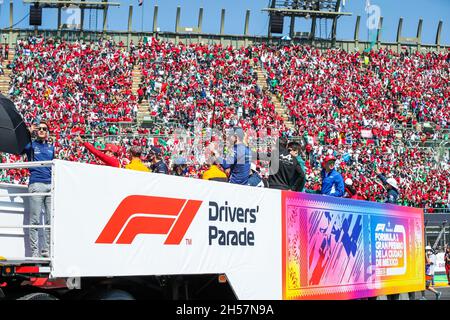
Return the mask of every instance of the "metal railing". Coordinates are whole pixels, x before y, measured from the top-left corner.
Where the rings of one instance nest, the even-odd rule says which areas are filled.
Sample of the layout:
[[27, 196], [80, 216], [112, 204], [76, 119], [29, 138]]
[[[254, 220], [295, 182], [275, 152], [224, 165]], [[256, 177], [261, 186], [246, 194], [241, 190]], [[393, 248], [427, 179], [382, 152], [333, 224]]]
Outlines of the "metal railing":
[[24, 162], [16, 163], [4, 163], [0, 164], [0, 170], [5, 169], [9, 169], [26, 168], [30, 168], [45, 167], [49, 167], [53, 166], [53, 162], [51, 161], [35, 161], [37, 162], [32, 162], [22, 163]]

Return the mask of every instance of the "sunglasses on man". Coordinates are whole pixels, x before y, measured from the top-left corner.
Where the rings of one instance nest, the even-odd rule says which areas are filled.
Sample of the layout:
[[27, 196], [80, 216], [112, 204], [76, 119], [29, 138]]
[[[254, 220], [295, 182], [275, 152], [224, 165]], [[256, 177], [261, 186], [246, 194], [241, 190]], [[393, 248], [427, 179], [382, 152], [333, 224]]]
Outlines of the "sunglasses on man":
[[39, 126], [38, 131], [42, 131], [47, 132], [48, 130], [48, 128], [46, 127], [40, 127]]

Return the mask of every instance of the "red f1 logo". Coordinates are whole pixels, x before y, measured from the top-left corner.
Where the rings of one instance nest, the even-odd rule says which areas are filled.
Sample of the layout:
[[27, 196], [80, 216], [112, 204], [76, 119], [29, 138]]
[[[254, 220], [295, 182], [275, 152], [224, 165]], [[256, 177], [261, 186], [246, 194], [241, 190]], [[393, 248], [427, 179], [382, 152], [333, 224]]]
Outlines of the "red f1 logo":
[[102, 244], [131, 244], [137, 235], [142, 234], [169, 234], [164, 244], [179, 245], [203, 201], [148, 196], [133, 195], [127, 197], [121, 202], [108, 222], [95, 243]]

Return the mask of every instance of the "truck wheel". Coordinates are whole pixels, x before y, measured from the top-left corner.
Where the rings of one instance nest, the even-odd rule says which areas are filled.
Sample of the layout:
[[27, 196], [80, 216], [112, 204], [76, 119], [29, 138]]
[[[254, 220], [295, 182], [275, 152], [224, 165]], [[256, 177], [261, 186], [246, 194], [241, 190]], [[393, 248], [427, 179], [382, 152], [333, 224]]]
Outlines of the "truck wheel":
[[59, 300], [59, 299], [49, 294], [45, 293], [33, 293], [26, 295], [17, 299], [18, 300]]
[[135, 298], [129, 293], [125, 291], [117, 289], [113, 289], [111, 290], [107, 290], [100, 292], [99, 296], [98, 297], [99, 300], [135, 300]]

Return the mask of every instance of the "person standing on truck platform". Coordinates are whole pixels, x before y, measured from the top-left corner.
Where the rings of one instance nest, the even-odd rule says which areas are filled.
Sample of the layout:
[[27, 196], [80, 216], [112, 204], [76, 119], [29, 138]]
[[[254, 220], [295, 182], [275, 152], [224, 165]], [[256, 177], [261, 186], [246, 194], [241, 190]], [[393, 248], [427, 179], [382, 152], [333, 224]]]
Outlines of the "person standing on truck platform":
[[294, 186], [293, 190], [296, 191], [301, 192], [299, 191], [304, 191], [306, 182], [306, 176], [305, 172], [306, 166], [305, 168], [305, 163], [300, 154], [301, 154], [302, 147], [300, 143], [296, 142], [292, 142], [288, 143], [288, 150], [291, 156], [295, 158], [297, 162], [301, 169], [301, 171], [296, 173], [292, 182], [293, 187]]
[[[49, 135], [49, 125], [45, 122], [41, 121], [37, 127], [34, 123], [29, 130], [32, 136], [36, 134], [36, 139], [31, 141], [23, 150], [27, 157], [28, 161], [52, 161], [55, 157], [55, 149], [54, 145], [48, 143]], [[40, 195], [30, 197], [30, 225], [41, 225], [41, 213], [44, 212], [45, 225], [50, 225], [51, 213], [51, 196]], [[51, 180], [52, 174], [51, 167], [38, 167], [36, 168], [30, 168], [30, 177], [28, 189], [29, 193], [51, 193]], [[32, 257], [49, 257], [50, 253], [50, 229], [46, 228], [44, 232], [44, 244], [40, 253], [38, 239], [39, 238], [38, 229], [30, 229], [30, 244]]]
[[[280, 137], [278, 141], [278, 159], [274, 159], [274, 153], [272, 156], [269, 172], [269, 188], [284, 190], [300, 191], [303, 189], [305, 182], [305, 174], [297, 160], [297, 156], [299, 155], [299, 149], [300, 147], [298, 143], [292, 143], [288, 145], [287, 137]], [[279, 162], [277, 166], [275, 162]]]
[[137, 171], [150, 172], [150, 169], [146, 166], [143, 163], [141, 159], [142, 152], [142, 148], [138, 146], [132, 146], [129, 151], [130, 155], [131, 161], [128, 165], [125, 166], [126, 169], [133, 170]]
[[203, 181], [204, 180], [217, 181], [224, 182], [228, 182], [228, 178], [226, 174], [223, 170], [220, 164], [220, 161], [213, 155], [212, 154], [209, 161], [210, 165], [209, 169], [204, 172], [202, 176]]
[[169, 174], [169, 170], [167, 165], [166, 164], [162, 159], [162, 151], [159, 147], [152, 146], [150, 151], [149, 154], [149, 158], [151, 162], [150, 168], [152, 172], [156, 173]]
[[322, 164], [323, 168], [321, 173], [322, 179], [322, 183], [321, 194], [325, 195], [337, 197], [343, 197], [345, 192], [344, 181], [342, 176], [339, 172], [335, 170], [335, 166], [336, 158], [331, 155], [327, 155], [325, 159]]
[[265, 188], [264, 182], [257, 169], [257, 165], [255, 163], [251, 163], [251, 169], [249, 173], [248, 184], [250, 186]]
[[397, 204], [397, 200], [399, 196], [399, 188], [396, 179], [392, 178], [393, 177], [386, 179], [386, 178], [381, 172], [378, 166], [376, 170], [377, 176], [382, 182], [384, 186], [387, 190], [387, 197], [385, 201], [386, 203]]
[[245, 139], [245, 134], [242, 128], [238, 127], [234, 127], [231, 136], [232, 149], [232, 153], [225, 159], [220, 159], [220, 163], [222, 167], [225, 171], [229, 173], [229, 183], [244, 185], [248, 185], [248, 181], [252, 157], [252, 153], [249, 147], [244, 143]]
[[93, 145], [88, 142], [83, 141], [83, 139], [79, 136], [76, 137], [77, 141], [85, 147], [89, 152], [93, 154], [96, 158], [104, 163], [104, 165], [114, 167], [120, 168], [120, 162], [118, 158], [117, 159], [118, 147], [115, 145], [111, 144], [107, 144], [105, 149], [104, 152], [95, 148]]

